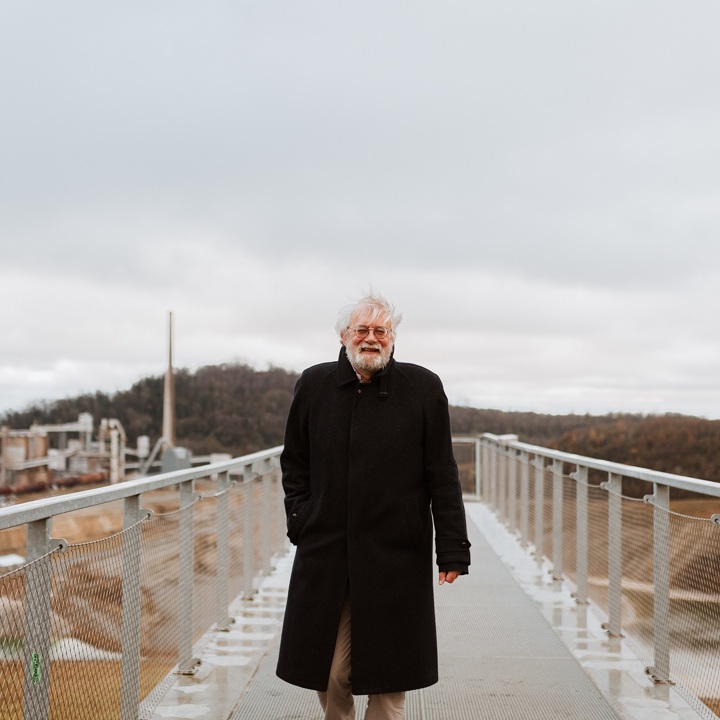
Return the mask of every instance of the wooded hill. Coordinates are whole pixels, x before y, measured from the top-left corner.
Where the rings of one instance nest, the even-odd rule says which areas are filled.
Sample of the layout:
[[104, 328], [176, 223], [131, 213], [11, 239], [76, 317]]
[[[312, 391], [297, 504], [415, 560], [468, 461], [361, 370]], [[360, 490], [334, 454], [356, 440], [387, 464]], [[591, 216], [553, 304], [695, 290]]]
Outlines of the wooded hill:
[[676, 414], [652, 415], [631, 414], [585, 415], [552, 415], [521, 412], [506, 412], [454, 406], [451, 410], [454, 432], [473, 434], [483, 432], [502, 434], [512, 433], [518, 435], [521, 441], [580, 455], [708, 480], [720, 482], [720, 421]]
[[[647, 416], [634, 414], [586, 415], [556, 415], [451, 406], [452, 431], [457, 434], [515, 433], [522, 441], [588, 456], [720, 482], [720, 421], [672, 414]], [[176, 400], [176, 431], [178, 443], [190, 448], [195, 455], [226, 451], [235, 456], [282, 444], [285, 420], [297, 374], [276, 367], [262, 372], [243, 364], [205, 366], [194, 372], [179, 369], [175, 376]], [[147, 377], [134, 384], [130, 389], [109, 395], [101, 392], [31, 405], [20, 411], [8, 412], [0, 417], [0, 425], [26, 429], [33, 423], [60, 423], [74, 420], [80, 412], [92, 412], [96, 425], [101, 418], [117, 418], [123, 423], [130, 445], [135, 445], [137, 435], [148, 434], [153, 443], [161, 431], [163, 377]]]

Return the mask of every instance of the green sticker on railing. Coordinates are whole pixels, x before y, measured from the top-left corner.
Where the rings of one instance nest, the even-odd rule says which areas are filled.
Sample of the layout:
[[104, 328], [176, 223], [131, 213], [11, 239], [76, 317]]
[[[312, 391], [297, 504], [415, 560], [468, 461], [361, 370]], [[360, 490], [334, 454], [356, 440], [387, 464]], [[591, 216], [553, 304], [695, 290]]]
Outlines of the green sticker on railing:
[[31, 661], [31, 673], [32, 683], [35, 684], [39, 683], [41, 679], [41, 657], [39, 653], [36, 652], [32, 654]]

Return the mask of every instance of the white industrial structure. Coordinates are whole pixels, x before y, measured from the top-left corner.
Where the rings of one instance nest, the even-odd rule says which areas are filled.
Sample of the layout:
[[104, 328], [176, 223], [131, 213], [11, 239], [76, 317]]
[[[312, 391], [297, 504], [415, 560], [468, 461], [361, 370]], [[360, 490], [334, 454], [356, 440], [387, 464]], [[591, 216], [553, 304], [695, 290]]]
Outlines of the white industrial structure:
[[[127, 448], [125, 430], [118, 419], [101, 419], [97, 441], [93, 441], [93, 417], [91, 413], [81, 413], [76, 422], [57, 424], [34, 424], [28, 429], [0, 428], [0, 488], [18, 488], [51, 482], [57, 477], [106, 473], [111, 484], [124, 480], [127, 466], [126, 455], [132, 455], [143, 461], [149, 454], [149, 440], [146, 435], [138, 438], [138, 448]], [[57, 435], [57, 441], [51, 444], [50, 435]]]
[[[57, 424], [34, 424], [28, 429], [0, 428], [0, 494], [63, 484], [65, 479], [97, 476], [97, 482], [105, 478], [112, 484], [125, 480], [127, 471], [140, 476], [147, 475], [151, 467], [160, 466], [163, 472], [190, 468], [192, 464], [223, 461], [231, 457], [225, 453], [193, 458], [190, 449], [176, 446], [175, 429], [175, 400], [173, 358], [173, 314], [169, 312], [168, 335], [168, 363], [164, 380], [162, 434], [150, 452], [149, 436], [138, 436], [136, 448], [129, 448], [125, 431], [120, 421], [114, 418], [100, 419], [97, 441], [93, 441], [93, 414], [81, 412], [76, 422]], [[55, 434], [56, 440], [51, 443], [50, 436]]]

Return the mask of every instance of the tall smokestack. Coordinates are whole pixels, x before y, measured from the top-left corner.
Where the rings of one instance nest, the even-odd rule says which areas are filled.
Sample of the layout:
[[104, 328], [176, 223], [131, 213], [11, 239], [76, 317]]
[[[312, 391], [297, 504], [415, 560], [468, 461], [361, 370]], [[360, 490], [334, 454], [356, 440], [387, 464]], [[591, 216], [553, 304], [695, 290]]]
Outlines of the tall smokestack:
[[174, 384], [172, 352], [173, 348], [173, 333], [172, 312], [169, 312], [168, 337], [168, 366], [165, 375], [164, 387], [163, 416], [162, 434], [166, 442], [169, 447], [175, 447], [175, 432], [174, 423], [175, 405]]

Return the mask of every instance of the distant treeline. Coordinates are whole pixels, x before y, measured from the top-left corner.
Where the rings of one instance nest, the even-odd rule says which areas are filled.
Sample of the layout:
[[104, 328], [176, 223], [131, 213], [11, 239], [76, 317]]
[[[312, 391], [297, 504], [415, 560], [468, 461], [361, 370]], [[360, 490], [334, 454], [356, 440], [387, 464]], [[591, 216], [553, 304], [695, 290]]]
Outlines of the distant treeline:
[[[628, 414], [588, 415], [550, 415], [521, 412], [506, 412], [459, 407], [451, 408], [454, 432], [473, 434], [487, 432], [498, 434], [516, 433], [521, 441], [584, 456], [712, 481], [720, 483], [720, 421], [675, 414], [653, 415]], [[639, 482], [626, 484], [626, 488], [640, 486]]]
[[[580, 415], [554, 415], [452, 406], [450, 414], [455, 434], [514, 433], [523, 441], [568, 452], [720, 482], [720, 421], [672, 414], [647, 416], [638, 414]], [[242, 363], [202, 367], [194, 372], [179, 369], [175, 376], [176, 400], [176, 432], [178, 443], [188, 447], [196, 454], [226, 452], [235, 456], [282, 444], [285, 420], [298, 374], [274, 367], [261, 372]], [[134, 384], [130, 389], [109, 395], [101, 392], [31, 405], [20, 411], [8, 412], [0, 417], [0, 424], [16, 428], [27, 428], [33, 423], [63, 423], [73, 420], [82, 412], [92, 412], [96, 425], [103, 418], [118, 418], [124, 426], [130, 444], [134, 445], [138, 435], [149, 435], [154, 443], [162, 426], [163, 377], [147, 377]]]
[[[194, 372], [183, 369], [175, 371], [175, 425], [178, 444], [190, 448], [194, 454], [225, 452], [237, 456], [282, 444], [285, 420], [298, 374], [271, 367], [268, 371], [258, 371], [244, 364], [229, 364], [203, 367]], [[102, 392], [31, 405], [18, 412], [9, 412], [0, 417], [0, 424], [16, 428], [27, 428], [33, 423], [62, 423], [75, 420], [80, 412], [92, 412], [96, 428], [101, 418], [117, 418], [123, 425], [130, 445], [135, 445], [138, 435], [149, 435], [153, 444], [161, 432], [162, 424], [164, 378], [160, 376], [143, 378], [128, 389], [109, 395]]]

